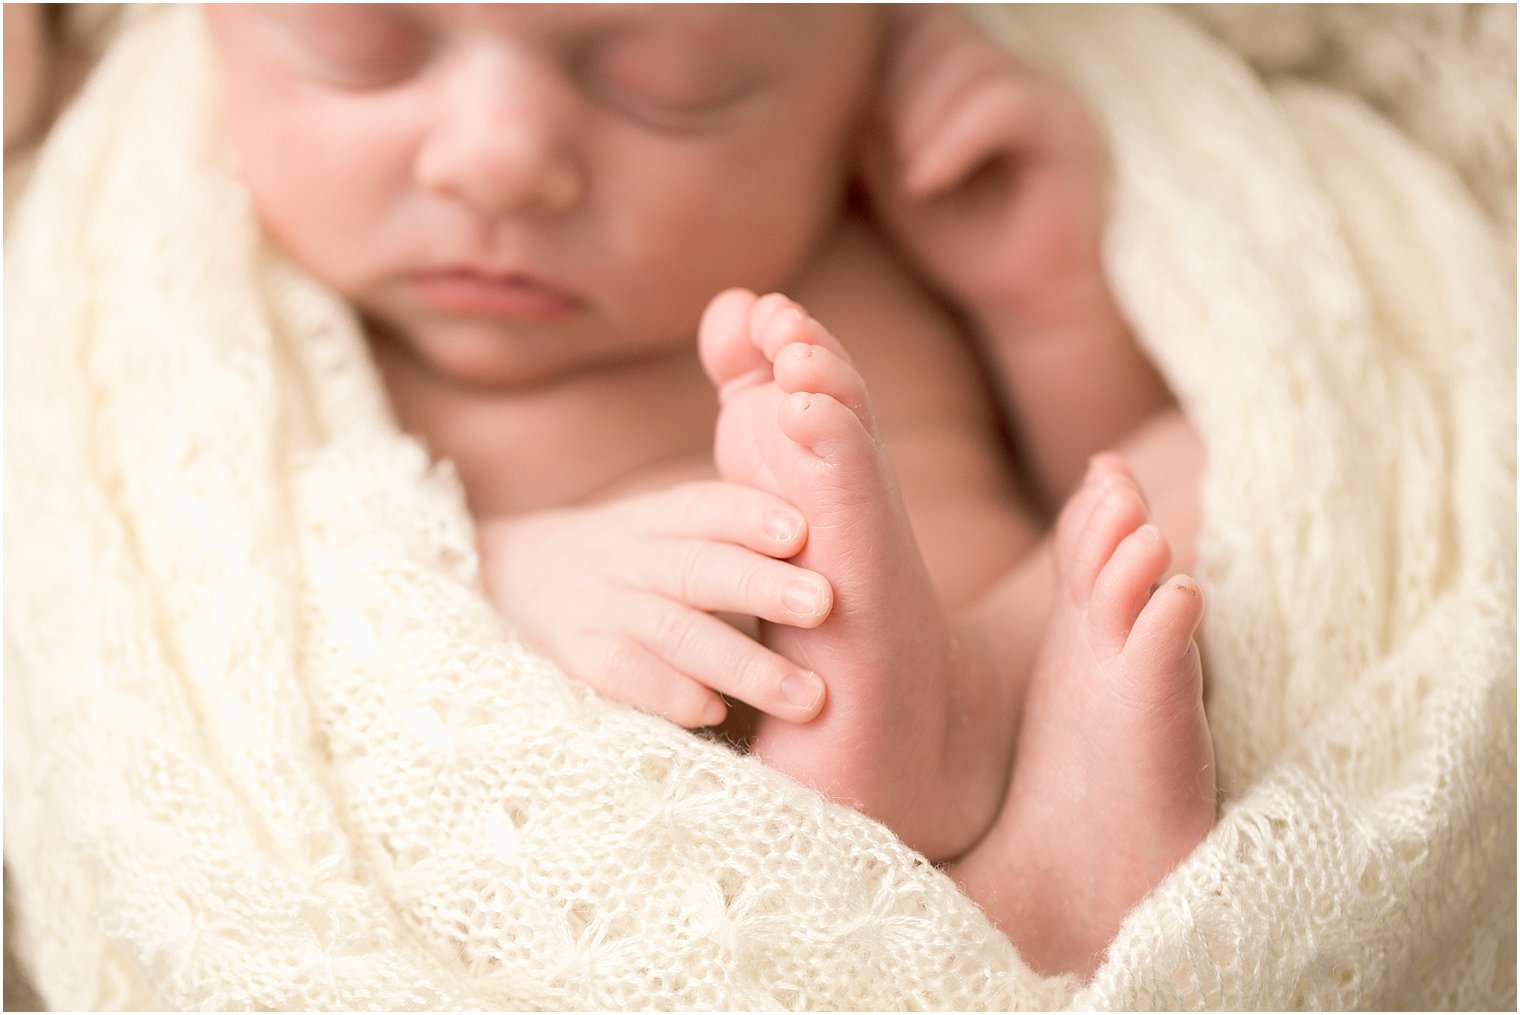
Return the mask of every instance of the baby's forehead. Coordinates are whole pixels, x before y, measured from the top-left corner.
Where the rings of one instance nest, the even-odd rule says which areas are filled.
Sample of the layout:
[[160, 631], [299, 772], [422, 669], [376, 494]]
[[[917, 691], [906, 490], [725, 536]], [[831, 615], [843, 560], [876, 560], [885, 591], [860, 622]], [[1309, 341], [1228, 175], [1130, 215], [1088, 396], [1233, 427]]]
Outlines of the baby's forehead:
[[650, 4], [542, 4], [415, 5], [413, 9], [420, 15], [437, 22], [536, 39], [547, 44], [626, 31], [669, 31], [716, 45], [785, 46], [828, 15], [829, 4], [694, 4], [672, 3]]
[[577, 4], [546, 3], [509, 5], [456, 5], [472, 9], [455, 13], [455, 18], [478, 18], [482, 27], [494, 25], [500, 31], [538, 37], [545, 45], [595, 41], [620, 36], [662, 37], [698, 49], [719, 60], [730, 53], [783, 66], [803, 56], [838, 45], [852, 48], [862, 39], [868, 39], [873, 50], [884, 35], [882, 12], [878, 5], [857, 3]]

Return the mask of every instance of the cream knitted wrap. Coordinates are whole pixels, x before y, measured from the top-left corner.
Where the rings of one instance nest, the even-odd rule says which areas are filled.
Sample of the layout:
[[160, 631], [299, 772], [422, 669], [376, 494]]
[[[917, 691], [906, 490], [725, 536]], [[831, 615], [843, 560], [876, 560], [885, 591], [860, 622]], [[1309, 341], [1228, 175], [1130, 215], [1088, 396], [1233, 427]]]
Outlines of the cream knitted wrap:
[[358, 332], [342, 304], [264, 247], [219, 138], [206, 43], [194, 9], [166, 9], [131, 27], [52, 138], [8, 233], [5, 272], [5, 841], [24, 957], [53, 1007], [579, 1008], [1506, 1007], [1515, 1002], [1514, 299], [1509, 253], [1453, 173], [1348, 97], [1310, 85], [1265, 86], [1230, 50], [1164, 10], [1039, 10], [998, 17], [1019, 45], [1061, 64], [1088, 92], [1111, 136], [1114, 172], [1110, 265], [1123, 301], [1208, 442], [1201, 577], [1207, 588], [1208, 698], [1224, 802], [1217, 830], [1131, 915], [1091, 984], [1035, 977], [952, 884], [875, 824], [666, 723], [601, 702], [519, 647], [480, 594], [470, 525], [454, 475], [396, 429]]

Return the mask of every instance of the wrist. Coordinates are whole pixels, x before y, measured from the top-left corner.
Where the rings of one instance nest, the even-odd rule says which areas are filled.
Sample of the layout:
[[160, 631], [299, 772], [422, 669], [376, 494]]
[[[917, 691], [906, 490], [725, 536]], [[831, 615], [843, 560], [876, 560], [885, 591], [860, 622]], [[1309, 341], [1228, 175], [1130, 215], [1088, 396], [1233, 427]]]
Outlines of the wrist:
[[1075, 332], [1102, 333], [1129, 328], [1106, 276], [1099, 265], [1091, 269], [1037, 286], [1010, 286], [975, 297], [965, 297], [970, 315], [979, 329], [986, 335], [1016, 337], [1018, 341], [1037, 341], [1041, 336], [1068, 337]]

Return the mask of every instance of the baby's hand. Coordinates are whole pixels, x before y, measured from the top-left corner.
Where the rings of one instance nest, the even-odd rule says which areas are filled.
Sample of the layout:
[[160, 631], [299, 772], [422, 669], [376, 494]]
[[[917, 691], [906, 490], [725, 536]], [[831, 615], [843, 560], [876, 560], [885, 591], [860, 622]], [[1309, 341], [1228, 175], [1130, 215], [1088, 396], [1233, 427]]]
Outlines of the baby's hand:
[[911, 258], [950, 295], [966, 302], [972, 313], [1024, 318], [1074, 298], [1101, 276], [1100, 245], [1103, 214], [1102, 149], [1094, 122], [1080, 98], [1067, 85], [1027, 65], [980, 31], [961, 10], [937, 6], [898, 8], [878, 105], [876, 129], [865, 146], [864, 174], [875, 210]]
[[721, 482], [702, 482], [586, 508], [554, 510], [484, 524], [479, 535], [487, 588], [495, 604], [526, 639], [571, 674], [609, 697], [689, 727], [718, 725], [728, 713], [720, 692], [788, 722], [814, 719], [823, 705], [824, 683], [712, 614], [721, 611], [809, 629], [821, 623], [832, 607], [832, 587], [822, 576], [785, 562], [807, 542], [803, 515], [781, 499], [754, 488]]

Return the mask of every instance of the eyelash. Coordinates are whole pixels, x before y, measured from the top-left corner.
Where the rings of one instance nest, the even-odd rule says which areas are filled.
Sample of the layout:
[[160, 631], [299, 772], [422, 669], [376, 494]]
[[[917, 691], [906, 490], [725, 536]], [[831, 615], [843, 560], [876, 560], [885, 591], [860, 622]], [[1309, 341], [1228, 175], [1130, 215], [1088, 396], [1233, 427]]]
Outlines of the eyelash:
[[604, 87], [588, 86], [587, 90], [595, 101], [621, 115], [663, 132], [680, 134], [697, 131], [706, 126], [714, 119], [741, 102], [752, 91], [747, 86], [717, 98], [693, 103], [669, 102], [625, 96], [616, 86]]
[[317, 55], [316, 60], [318, 75], [336, 87], [353, 91], [379, 91], [400, 85], [415, 78], [431, 60], [431, 53], [425, 49], [399, 57], [385, 59], [369, 58], [340, 58], [329, 55]]

